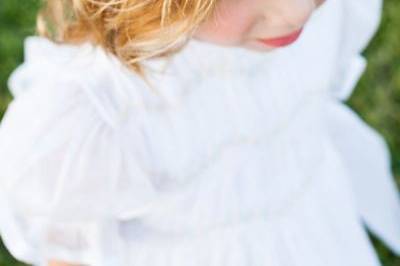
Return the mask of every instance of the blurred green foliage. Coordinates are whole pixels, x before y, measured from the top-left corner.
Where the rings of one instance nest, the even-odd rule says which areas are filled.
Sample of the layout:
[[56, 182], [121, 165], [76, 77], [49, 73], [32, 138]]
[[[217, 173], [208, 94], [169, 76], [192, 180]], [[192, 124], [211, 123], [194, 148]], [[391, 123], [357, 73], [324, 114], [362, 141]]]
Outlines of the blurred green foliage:
[[25, 36], [34, 33], [36, 12], [39, 7], [39, 2], [36, 0], [25, 0], [21, 1], [9, 0], [0, 0], [0, 112], [4, 112], [5, 109], [11, 97], [7, 89], [6, 82], [8, 77], [11, 72], [23, 59], [22, 46], [23, 45], [22, 41]]
[[[392, 155], [392, 166], [398, 182], [400, 181], [400, 15], [400, 0], [385, 0], [383, 19], [378, 33], [370, 44], [365, 53], [369, 63], [366, 71], [348, 103], [354, 109], [370, 124], [378, 130], [387, 139]], [[7, 79], [12, 70], [23, 61], [22, 44], [23, 37], [34, 33], [36, 12], [40, 5], [38, 0], [0, 0], [0, 114], [4, 113], [11, 97], [7, 87]], [[374, 237], [370, 235], [382, 261], [384, 266], [400, 266], [400, 258], [396, 257]], [[0, 266], [18, 266], [23, 265], [11, 257], [0, 241]]]

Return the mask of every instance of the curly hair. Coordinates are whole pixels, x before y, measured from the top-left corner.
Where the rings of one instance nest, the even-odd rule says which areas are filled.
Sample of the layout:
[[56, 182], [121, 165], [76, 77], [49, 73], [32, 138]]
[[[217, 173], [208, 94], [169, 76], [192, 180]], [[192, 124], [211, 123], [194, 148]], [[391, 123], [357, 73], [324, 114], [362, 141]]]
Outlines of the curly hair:
[[179, 51], [189, 39], [191, 34], [213, 11], [217, 0], [45, 0], [41, 9], [38, 14], [36, 27], [38, 35], [46, 37], [55, 42], [75, 44], [89, 41], [102, 47], [107, 51], [115, 55], [126, 65], [141, 76], [146, 77], [140, 61], [152, 57], [164, 57], [169, 56]]

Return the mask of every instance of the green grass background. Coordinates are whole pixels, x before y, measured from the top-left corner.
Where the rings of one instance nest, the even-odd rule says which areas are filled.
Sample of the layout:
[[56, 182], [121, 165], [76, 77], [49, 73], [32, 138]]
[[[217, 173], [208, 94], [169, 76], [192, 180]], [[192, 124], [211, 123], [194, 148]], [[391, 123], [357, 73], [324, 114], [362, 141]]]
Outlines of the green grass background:
[[[393, 170], [398, 182], [400, 181], [400, 0], [385, 0], [383, 19], [378, 33], [370, 44], [365, 53], [369, 63], [366, 71], [348, 103], [352, 107], [370, 124], [378, 130], [386, 139], [391, 149]], [[39, 0], [0, 0], [0, 118], [4, 112], [11, 98], [6, 82], [9, 75], [16, 66], [21, 63], [23, 58], [22, 49], [22, 40], [26, 36], [34, 33], [34, 23], [36, 12], [39, 6]], [[400, 266], [400, 258], [396, 257], [371, 235], [371, 237], [384, 266]], [[18, 266], [23, 265], [12, 258], [0, 241], [0, 266]]]

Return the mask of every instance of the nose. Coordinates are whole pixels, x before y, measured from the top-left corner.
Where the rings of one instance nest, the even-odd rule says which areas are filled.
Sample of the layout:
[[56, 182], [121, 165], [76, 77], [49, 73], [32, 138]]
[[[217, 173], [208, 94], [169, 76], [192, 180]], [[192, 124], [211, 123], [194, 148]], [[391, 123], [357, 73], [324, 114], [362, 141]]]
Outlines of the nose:
[[303, 26], [307, 21], [310, 17], [313, 12], [317, 7], [317, 0], [280, 0], [276, 1], [271, 1], [274, 3], [269, 6], [265, 6], [264, 17], [270, 26], [289, 28], [297, 29]]

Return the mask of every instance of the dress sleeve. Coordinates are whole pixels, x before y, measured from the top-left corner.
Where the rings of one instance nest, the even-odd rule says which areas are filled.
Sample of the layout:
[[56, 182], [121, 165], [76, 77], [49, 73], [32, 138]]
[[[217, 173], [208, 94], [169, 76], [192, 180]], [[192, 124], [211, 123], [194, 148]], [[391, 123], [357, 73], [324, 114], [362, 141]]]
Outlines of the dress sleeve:
[[335, 78], [333, 92], [337, 97], [327, 103], [326, 114], [327, 127], [331, 138], [342, 158], [343, 164], [348, 171], [349, 181], [352, 186], [360, 218], [370, 231], [381, 240], [396, 254], [400, 255], [400, 195], [392, 172], [390, 151], [387, 143], [382, 135], [365, 121], [349, 106], [342, 102], [349, 98], [366, 66], [366, 61], [361, 53], [375, 33], [380, 21], [382, 0], [343, 0], [343, 21], [342, 38], [339, 62], [339, 73]]
[[376, 32], [380, 24], [383, 0], [369, 0], [365, 1], [361, 0], [349, 1], [344, 0], [341, 1], [342, 5], [341, 34], [340, 50], [338, 60], [338, 69], [333, 82], [333, 88], [332, 92], [334, 96], [340, 100], [344, 101], [348, 100], [361, 76], [365, 70], [367, 63], [365, 58], [362, 53]]
[[27, 61], [16, 69], [10, 79], [10, 89], [14, 96], [5, 113], [0, 126], [0, 233], [6, 247], [15, 258], [29, 264], [45, 266], [50, 258], [81, 265], [99, 266], [124, 265], [123, 240], [119, 234], [118, 227], [119, 217], [125, 212], [129, 211], [131, 219], [145, 211], [154, 194], [150, 184], [135, 164], [132, 145], [127, 145], [127, 137], [121, 129], [105, 119], [76, 79], [64, 79], [62, 75], [39, 79], [36, 72], [39, 66], [46, 72], [42, 65]]

